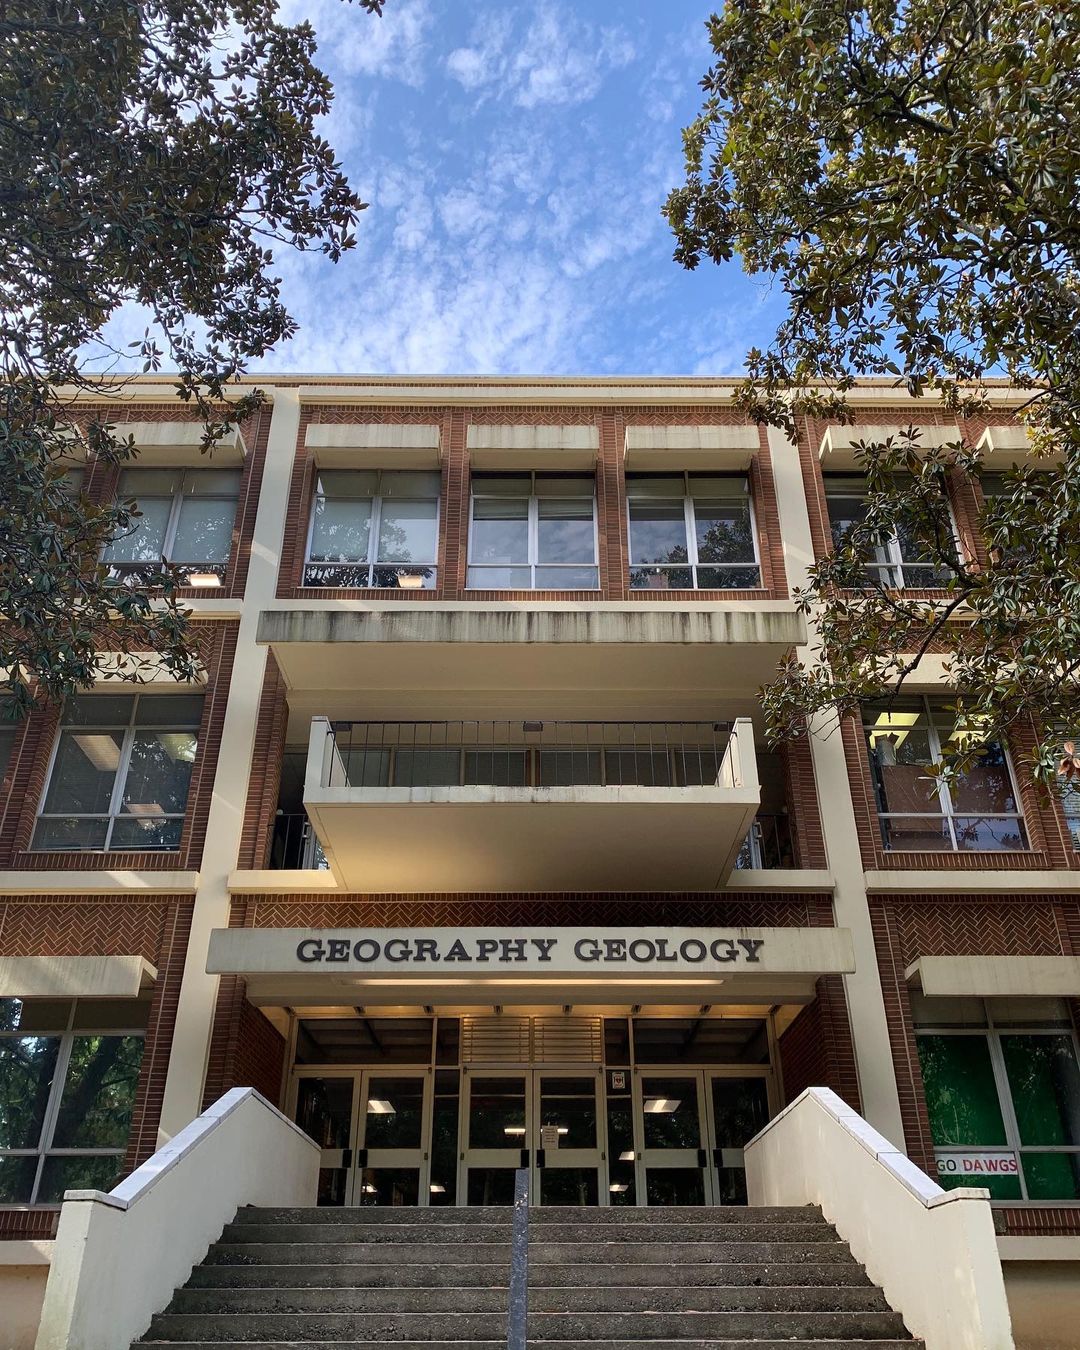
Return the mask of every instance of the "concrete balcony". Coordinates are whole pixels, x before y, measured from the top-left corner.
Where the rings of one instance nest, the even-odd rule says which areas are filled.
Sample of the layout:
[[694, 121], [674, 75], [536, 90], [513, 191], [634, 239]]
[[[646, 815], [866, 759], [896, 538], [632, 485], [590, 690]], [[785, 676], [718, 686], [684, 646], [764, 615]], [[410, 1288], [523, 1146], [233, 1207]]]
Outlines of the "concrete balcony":
[[263, 610], [259, 619], [257, 641], [269, 646], [293, 696], [320, 695], [339, 692], [532, 690], [699, 691], [715, 699], [756, 699], [758, 688], [774, 677], [779, 660], [807, 639], [806, 622], [792, 601], [700, 602], [578, 602], [532, 601], [526, 594], [511, 602], [450, 602], [330, 601]]
[[577, 722], [555, 721], [333, 722], [315, 717], [311, 727], [303, 803], [323, 853], [340, 884], [352, 891], [377, 893], [715, 890], [726, 884], [758, 809], [760, 794], [752, 722]]

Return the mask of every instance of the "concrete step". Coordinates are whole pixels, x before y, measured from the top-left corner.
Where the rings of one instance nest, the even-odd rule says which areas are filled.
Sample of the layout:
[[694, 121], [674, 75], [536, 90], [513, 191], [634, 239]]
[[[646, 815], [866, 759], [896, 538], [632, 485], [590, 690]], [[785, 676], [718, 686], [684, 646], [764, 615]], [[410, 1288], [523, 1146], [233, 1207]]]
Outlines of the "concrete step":
[[[773, 1242], [777, 1243], [829, 1241], [836, 1239], [835, 1228], [821, 1220], [798, 1224], [714, 1224], [707, 1222], [668, 1224], [655, 1228], [638, 1223], [593, 1225], [585, 1223], [529, 1224], [530, 1243], [608, 1244], [613, 1242], [624, 1243]], [[509, 1220], [502, 1224], [472, 1225], [434, 1224], [429, 1226], [406, 1223], [300, 1224], [251, 1224], [234, 1222], [226, 1225], [220, 1240], [230, 1243], [321, 1242], [435, 1244], [509, 1241], [511, 1228]]]
[[530, 1238], [529, 1249], [530, 1264], [572, 1264], [580, 1268], [590, 1268], [624, 1262], [638, 1264], [720, 1263], [753, 1265], [777, 1261], [788, 1263], [807, 1262], [841, 1263], [854, 1260], [847, 1245], [837, 1239], [806, 1242], [741, 1241], [683, 1242], [648, 1241], [624, 1242], [617, 1238], [611, 1242], [573, 1243], [551, 1243]]
[[[600, 1225], [611, 1223], [638, 1223], [648, 1226], [697, 1221], [719, 1223], [802, 1223], [823, 1219], [819, 1206], [788, 1207], [706, 1206], [625, 1207], [532, 1206], [529, 1212], [530, 1224], [579, 1222]], [[443, 1223], [478, 1225], [509, 1220], [510, 1210], [508, 1206], [460, 1208], [450, 1206], [427, 1208], [382, 1206], [273, 1208], [246, 1206], [239, 1209], [235, 1221], [241, 1223], [303, 1224], [312, 1223], [343, 1224], [358, 1223], [415, 1223], [424, 1226]]]
[[[545, 1350], [925, 1350], [923, 1341], [909, 1338], [835, 1339], [768, 1339], [683, 1339], [567, 1341], [545, 1340]], [[478, 1350], [505, 1350], [507, 1340], [504, 1336], [498, 1339], [440, 1340], [418, 1341], [399, 1340], [392, 1342], [396, 1350], [461, 1350], [465, 1344]], [[258, 1344], [262, 1350], [296, 1350], [298, 1341], [210, 1341], [198, 1343], [206, 1350], [251, 1350], [252, 1344]], [[303, 1341], [303, 1350], [370, 1350], [370, 1341]], [[158, 1346], [162, 1350], [190, 1350], [191, 1341], [148, 1340], [140, 1343]]]
[[266, 1243], [216, 1243], [210, 1248], [206, 1261], [211, 1264], [350, 1264], [405, 1264], [423, 1266], [442, 1264], [506, 1267], [511, 1252], [508, 1240], [502, 1243], [433, 1244], [374, 1244], [270, 1242]]
[[[756, 1340], [863, 1340], [902, 1339], [905, 1333], [901, 1317], [891, 1311], [838, 1312], [664, 1312], [649, 1313], [531, 1313], [528, 1324], [529, 1341], [591, 1341], [614, 1338], [628, 1342], [640, 1341], [701, 1339]], [[429, 1313], [246, 1313], [159, 1314], [152, 1320], [147, 1339], [183, 1342], [288, 1341], [301, 1343], [343, 1340], [385, 1344], [401, 1341], [448, 1340], [495, 1340], [506, 1334], [506, 1316], [501, 1313], [443, 1313], [434, 1319]]]
[[396, 1263], [386, 1264], [274, 1264], [270, 1261], [253, 1264], [204, 1264], [194, 1269], [185, 1288], [189, 1289], [290, 1288], [323, 1288], [372, 1289], [416, 1287], [464, 1288], [469, 1287], [496, 1287], [507, 1284], [508, 1253], [502, 1263], [433, 1265]]
[[[671, 1286], [631, 1287], [530, 1288], [529, 1313], [585, 1312], [592, 1313], [743, 1311], [823, 1312], [889, 1311], [882, 1293], [873, 1287], [714, 1286], [707, 1289]], [[505, 1287], [407, 1287], [360, 1288], [303, 1288], [187, 1289], [177, 1291], [167, 1313], [257, 1313], [507, 1312], [508, 1294]]]

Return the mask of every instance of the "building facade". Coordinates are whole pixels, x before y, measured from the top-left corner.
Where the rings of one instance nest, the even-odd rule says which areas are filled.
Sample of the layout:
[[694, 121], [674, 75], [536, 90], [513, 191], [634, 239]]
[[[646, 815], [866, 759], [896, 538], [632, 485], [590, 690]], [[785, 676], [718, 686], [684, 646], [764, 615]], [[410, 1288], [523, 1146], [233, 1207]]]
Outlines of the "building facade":
[[[124, 474], [88, 462], [75, 470], [90, 497], [135, 496], [144, 514], [106, 560], [124, 585], [162, 557], [185, 568], [203, 659], [199, 684], [106, 685], [4, 732], [0, 840], [0, 1257], [32, 1287], [67, 1188], [107, 1188], [231, 1087], [252, 1084], [322, 1144], [324, 1204], [464, 1205], [507, 1201], [515, 1166], [529, 1165], [540, 1202], [616, 1205], [740, 1203], [743, 1144], [808, 1085], [829, 1085], [942, 1184], [990, 1186], [1002, 1250], [1018, 1289], [1054, 1297], [1080, 1254], [1080, 806], [1040, 798], [1012, 768], [1026, 745], [992, 746], [961, 788], [928, 796], [925, 771], [951, 733], [938, 664], [924, 661], [904, 702], [774, 751], [765, 745], [757, 692], [787, 652], [810, 653], [812, 634], [791, 597], [861, 503], [852, 443], [870, 428], [921, 425], [925, 441], [955, 439], [957, 426], [931, 405], [869, 382], [854, 392], [855, 428], [805, 421], [797, 444], [746, 423], [732, 405], [733, 384], [708, 380], [293, 378], [266, 385], [266, 406], [208, 461], [167, 387], [142, 381], [112, 415], [142, 450]], [[999, 388], [986, 420], [961, 429], [1003, 468], [1025, 452], [1009, 389]], [[896, 585], [933, 592], [936, 576], [899, 537], [874, 564]], [[958, 539], [976, 557], [981, 486], [957, 476], [946, 485]]]

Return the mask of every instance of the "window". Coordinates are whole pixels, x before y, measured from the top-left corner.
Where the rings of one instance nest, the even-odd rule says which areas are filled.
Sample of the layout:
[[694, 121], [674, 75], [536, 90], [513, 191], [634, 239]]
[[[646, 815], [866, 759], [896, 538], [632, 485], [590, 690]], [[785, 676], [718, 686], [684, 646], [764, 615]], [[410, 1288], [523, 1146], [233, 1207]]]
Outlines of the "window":
[[[944, 586], [950, 576], [946, 570], [937, 568], [929, 562], [918, 541], [906, 526], [898, 526], [896, 530], [881, 538], [865, 565], [870, 579], [890, 588], [931, 588]], [[841, 549], [850, 529], [865, 519], [867, 507], [867, 487], [864, 477], [826, 474], [824, 481], [834, 549]], [[943, 493], [946, 516], [955, 539], [955, 531]]]
[[1052, 1000], [1000, 1000], [930, 999], [914, 998], [918, 1049], [940, 1182], [947, 1189], [963, 1186], [986, 1186], [995, 1200], [1052, 1201], [1080, 1199], [1080, 1070], [1075, 1039], [1066, 1008]]
[[193, 469], [128, 469], [122, 473], [117, 494], [119, 500], [135, 499], [142, 513], [126, 532], [108, 546], [103, 557], [116, 577], [140, 580], [153, 574], [165, 562], [180, 568], [194, 584], [221, 584], [229, 558], [241, 475], [239, 470]]
[[473, 476], [467, 584], [470, 588], [575, 590], [599, 588], [593, 475], [556, 476], [538, 473]]
[[76, 696], [67, 703], [33, 840], [35, 849], [128, 850], [176, 849], [179, 845], [203, 702], [202, 696], [133, 694]]
[[356, 470], [326, 470], [319, 472], [311, 520], [303, 585], [351, 588], [431, 588], [435, 587], [440, 487], [439, 472]]
[[66, 1189], [111, 1189], [121, 1177], [143, 1049], [148, 1004], [140, 1001], [86, 1000], [21, 1000], [0, 998], [0, 1204], [60, 1204]]
[[0, 783], [6, 778], [21, 722], [17, 720], [14, 702], [10, 699], [0, 699]]
[[997, 742], [984, 741], [978, 762], [951, 787], [938, 786], [929, 769], [942, 761], [942, 748], [954, 737], [951, 713], [927, 699], [915, 698], [864, 707], [864, 726], [884, 847], [894, 851], [928, 850], [993, 851], [1026, 849], [1028, 843], [1007, 753]]
[[627, 488], [629, 513], [630, 583], [632, 588], [667, 589], [731, 589], [760, 588], [761, 577], [748, 481], [744, 475], [706, 475], [686, 473], [678, 475], [628, 475]]

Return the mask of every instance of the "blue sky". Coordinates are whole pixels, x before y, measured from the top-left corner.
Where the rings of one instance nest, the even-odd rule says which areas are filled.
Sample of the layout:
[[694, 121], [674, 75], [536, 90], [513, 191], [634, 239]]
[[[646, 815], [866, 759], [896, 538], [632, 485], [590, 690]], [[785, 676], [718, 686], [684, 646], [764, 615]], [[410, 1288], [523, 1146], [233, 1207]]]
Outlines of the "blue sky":
[[281, 0], [284, 20], [310, 19], [319, 38], [318, 62], [333, 80], [337, 100], [324, 130], [369, 208], [361, 217], [358, 247], [336, 266], [315, 255], [279, 254], [287, 306], [300, 323], [300, 333], [254, 368], [265, 371], [404, 373], [587, 373], [732, 374], [741, 369], [747, 347], [767, 342], [779, 313], [778, 297], [731, 265], [688, 273], [671, 261], [672, 239], [659, 210], [668, 190], [682, 181], [681, 129], [700, 108], [699, 80], [711, 62], [705, 29], [710, 0], [401, 0], [389, 0], [381, 21], [337, 0]]

